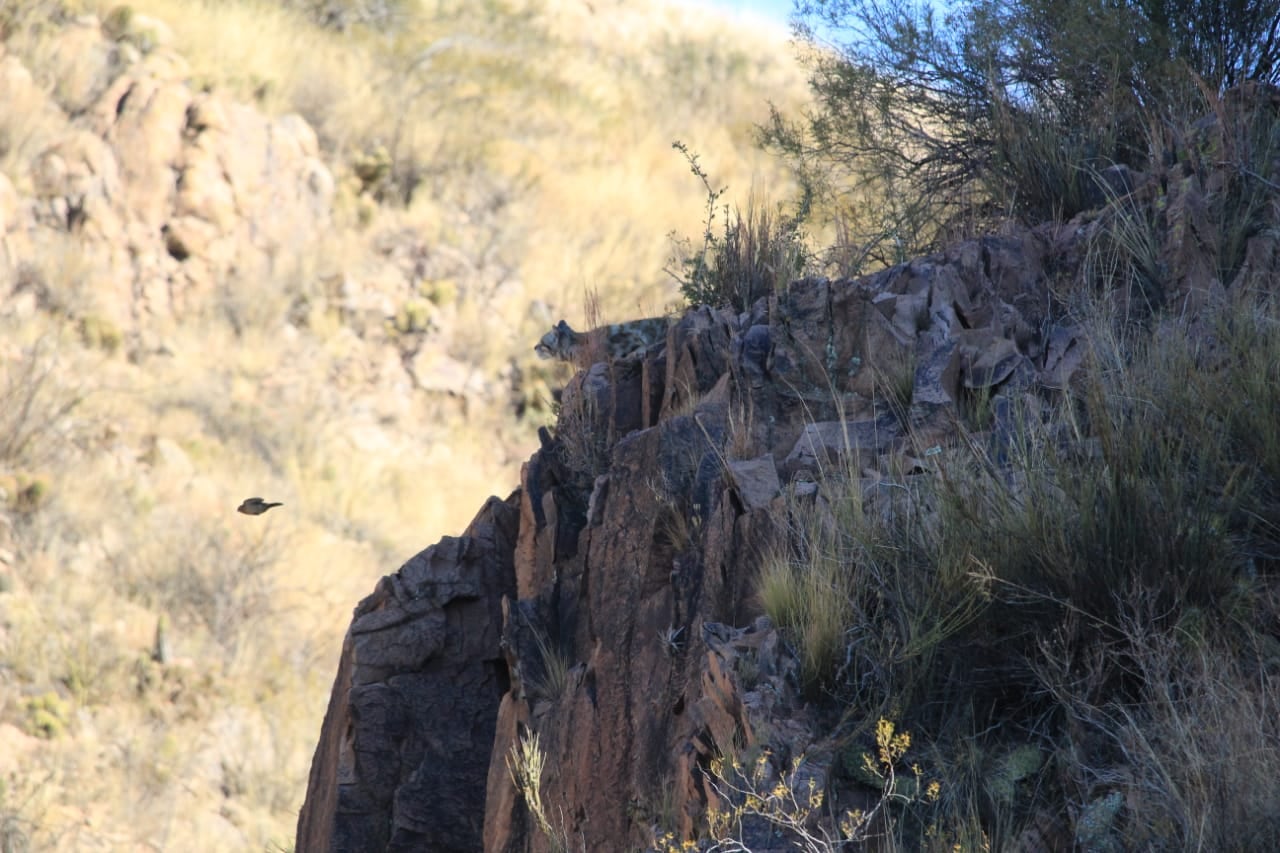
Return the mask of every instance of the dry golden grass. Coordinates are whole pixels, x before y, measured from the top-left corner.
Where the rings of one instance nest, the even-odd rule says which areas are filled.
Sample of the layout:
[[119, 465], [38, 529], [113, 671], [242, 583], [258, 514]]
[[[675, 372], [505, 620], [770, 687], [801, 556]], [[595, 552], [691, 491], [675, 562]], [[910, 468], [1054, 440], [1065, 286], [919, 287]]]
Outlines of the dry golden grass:
[[[166, 23], [194, 86], [226, 90], [270, 113], [300, 113], [313, 125], [339, 184], [335, 229], [314, 254], [299, 251], [273, 278], [222, 281], [181, 319], [150, 322], [138, 337], [104, 319], [129, 315], [94, 278], [105, 266], [73, 238], [51, 237], [26, 270], [43, 288], [36, 312], [0, 316], [0, 388], [32, 381], [21, 369], [39, 338], [50, 379], [35, 398], [40, 439], [0, 462], [0, 845], [15, 849], [288, 849], [342, 636], [352, 608], [380, 576], [444, 534], [458, 534], [490, 493], [508, 494], [534, 445], [534, 421], [515, 422], [503, 393], [471, 405], [411, 390], [400, 365], [425, 319], [441, 351], [500, 390], [510, 363], [538, 378], [531, 350], [549, 317], [581, 325], [584, 292], [595, 291], [610, 320], [658, 313], [676, 294], [662, 273], [670, 231], [696, 231], [701, 191], [669, 144], [683, 138], [736, 200], [755, 183], [780, 186], [777, 169], [751, 146], [751, 125], [767, 115], [766, 98], [794, 102], [804, 87], [785, 42], [668, 4], [658, 9], [615, 1], [509, 4], [507, 17], [462, 2], [425, 4], [394, 33], [326, 31], [266, 0], [135, 0], [128, 8]], [[66, 129], [43, 93], [65, 108], [82, 96], [86, 71], [58, 48], [60, 12], [120, 15], [116, 0], [23, 0], [4, 50], [32, 71], [21, 123], [0, 115], [0, 168], [23, 196], [32, 191], [28, 165]], [[334, 284], [345, 274], [392, 298], [405, 328], [378, 319], [362, 330], [335, 308]], [[371, 247], [409, 242], [458, 260], [453, 269], [405, 285]], [[252, 493], [285, 503], [263, 517], [238, 516], [233, 508]], [[311, 306], [303, 323], [284, 321], [299, 299]], [[167, 648], [164, 663], [154, 659], [161, 624]]]
[[[382, 146], [389, 150], [393, 173], [465, 168], [477, 172], [440, 188], [420, 187], [406, 210], [382, 212], [378, 222], [388, 228], [410, 225], [453, 247], [489, 240], [506, 250], [508, 267], [493, 272], [516, 280], [513, 297], [497, 307], [512, 337], [527, 338], [522, 306], [538, 298], [575, 313], [584, 285], [602, 291], [611, 316], [655, 311], [676, 297], [661, 272], [670, 232], [695, 233], [702, 192], [670, 145], [678, 137], [701, 153], [712, 179], [731, 188], [726, 201], [745, 200], [754, 181], [769, 186], [773, 197], [786, 196], [785, 181], [777, 163], [753, 147], [754, 124], [768, 118], [767, 98], [794, 103], [803, 98], [803, 79], [781, 37], [742, 29], [725, 39], [726, 24], [713, 15], [671, 4], [634, 8], [622, 3], [596, 3], [594, 14], [579, 0], [529, 5], [525, 21], [490, 20], [464, 3], [433, 4], [409, 19], [409, 30], [394, 36], [329, 32], [301, 24], [297, 16], [263, 0], [228, 3], [140, 0], [130, 6], [171, 24], [177, 49], [190, 64], [193, 80], [213, 81], [272, 111], [301, 113], [316, 129], [323, 148], [341, 164]], [[496, 213], [503, 229], [499, 235], [475, 223]], [[88, 2], [104, 14], [115, 2]], [[457, 222], [457, 207], [467, 210], [470, 223]], [[532, 189], [513, 193], [509, 183]]]

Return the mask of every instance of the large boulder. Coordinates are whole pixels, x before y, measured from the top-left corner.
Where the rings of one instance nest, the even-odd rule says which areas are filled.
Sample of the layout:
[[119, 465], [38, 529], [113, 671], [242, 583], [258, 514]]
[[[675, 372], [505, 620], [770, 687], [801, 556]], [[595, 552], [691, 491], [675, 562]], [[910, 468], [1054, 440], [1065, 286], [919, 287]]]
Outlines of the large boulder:
[[514, 595], [513, 556], [518, 515], [513, 501], [490, 500], [461, 537], [448, 538], [413, 557], [393, 575], [385, 577], [357, 608], [346, 638], [298, 826], [298, 849], [312, 851], [426, 850], [471, 852], [479, 848], [484, 817], [484, 792], [499, 704], [510, 683], [499, 649], [503, 598]]

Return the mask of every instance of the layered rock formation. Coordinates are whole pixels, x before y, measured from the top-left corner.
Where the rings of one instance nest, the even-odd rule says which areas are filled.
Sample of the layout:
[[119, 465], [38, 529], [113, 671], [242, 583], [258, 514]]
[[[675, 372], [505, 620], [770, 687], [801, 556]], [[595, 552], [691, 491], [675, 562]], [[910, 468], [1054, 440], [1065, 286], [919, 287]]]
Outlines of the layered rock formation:
[[[491, 502], [460, 541], [445, 540], [412, 560], [358, 607], [348, 638], [300, 824], [299, 849], [547, 850], [511, 780], [506, 757], [523, 732], [536, 731], [553, 771], [545, 779], [544, 799], [565, 806], [553, 819], [573, 844], [596, 850], [642, 847], [657, 816], [651, 806], [667, 791], [681, 832], [693, 830], [712, 794], [700, 771], [720, 749], [761, 736], [789, 755], [820, 750], [815, 727], [795, 690], [794, 663], [752, 599], [752, 575], [762, 556], [784, 534], [784, 490], [798, 490], [849, 451], [870, 478], [949, 440], [975, 393], [999, 401], [1067, 384], [1080, 358], [1071, 330], [1049, 320], [1046, 263], [1063, 252], [1044, 231], [988, 239], [856, 281], [805, 280], [741, 316], [699, 308], [672, 325], [667, 346], [639, 361], [599, 364], [579, 374], [564, 391], [559, 430], [525, 466], [521, 488], [507, 503]], [[895, 401], [884, 389], [905, 376], [904, 397]], [[749, 685], [738, 672], [747, 657], [753, 670]]]
[[[1053, 286], [1072, 280], [1120, 205], [1075, 222], [986, 237], [858, 280], [804, 279], [740, 315], [701, 307], [672, 324], [665, 349], [580, 372], [564, 391], [558, 427], [524, 468], [520, 489], [506, 502], [487, 505], [461, 543], [447, 541], [412, 560], [359, 606], [347, 641], [300, 822], [299, 850], [459, 850], [644, 849], [658, 826], [689, 838], [717, 796], [704, 771], [715, 756], [747, 744], [766, 745], [779, 756], [807, 755], [817, 789], [825, 790], [831, 747], [797, 689], [796, 663], [754, 601], [752, 579], [763, 555], [786, 535], [787, 500], [804, 498], [831, 465], [859, 473], [868, 499], [886, 479], [928, 469], [928, 458], [959, 438], [984, 443], [996, 460], [1014, 437], [1013, 411], [1027, 414], [1070, 389], [1087, 354], [1079, 331], [1064, 320]], [[1205, 199], [1208, 165], [1186, 160], [1161, 177], [1123, 175], [1124, 205], [1162, 192], [1161, 255], [1169, 260], [1162, 299], [1192, 309], [1224, 289], [1273, 280], [1276, 270], [1274, 240], [1257, 230], [1233, 282], [1221, 281], [1204, 260], [1217, 254]], [[512, 778], [511, 754], [533, 732], [547, 759], [541, 801], [553, 805], [541, 829]], [[1052, 820], [1023, 838], [1022, 850], [1056, 849]], [[1136, 311], [1137, 286], [1109, 295], [1118, 310]], [[374, 696], [395, 696], [393, 715], [369, 707]], [[449, 779], [453, 790], [422, 785], [428, 779]], [[436, 642], [415, 641], [433, 624]], [[455, 683], [453, 673], [476, 673], [474, 680]], [[473, 684], [462, 705], [458, 683]]]

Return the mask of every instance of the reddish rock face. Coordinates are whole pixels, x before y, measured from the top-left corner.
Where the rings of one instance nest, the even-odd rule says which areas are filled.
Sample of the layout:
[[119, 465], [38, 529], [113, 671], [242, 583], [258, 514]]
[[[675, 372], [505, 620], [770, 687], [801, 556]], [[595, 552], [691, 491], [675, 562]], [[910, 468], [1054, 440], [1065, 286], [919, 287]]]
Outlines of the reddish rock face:
[[[752, 582], [764, 556], [788, 535], [786, 500], [813, 500], [816, 482], [834, 467], [874, 487], [890, 471], [916, 473], [966, 425], [967, 441], [986, 441], [996, 460], [1014, 439], [1009, 413], [1071, 390], [1088, 350], [1051, 293], [1052, 279], [1073, 275], [1097, 226], [1087, 217], [1078, 222], [974, 240], [856, 281], [802, 280], [740, 315], [697, 307], [671, 326], [666, 344], [640, 359], [596, 364], [579, 373], [564, 391], [559, 423], [524, 469], [520, 491], [506, 503], [491, 501], [465, 536], [430, 548], [382, 583], [358, 610], [346, 642], [299, 826], [299, 850], [457, 850], [644, 849], [655, 825], [690, 837], [717, 796], [704, 771], [714, 757], [736, 747], [765, 743], [784, 760], [804, 753], [821, 788], [833, 753], [797, 692], [796, 662], [759, 611]], [[535, 819], [507, 764], [513, 748], [533, 732], [547, 761], [541, 791], [554, 840]], [[1276, 253], [1270, 244], [1250, 244], [1240, 276], [1274, 275]], [[1196, 278], [1197, 264], [1183, 258], [1176, 281], [1182, 298], [1222, 285]], [[1169, 210], [1194, 225], [1195, 199], [1188, 195]], [[1139, 194], [1149, 179], [1129, 174], [1122, 179]], [[980, 425], [971, 416], [980, 403], [986, 416]]]
[[410, 850], [473, 851], [480, 848], [485, 785], [499, 704], [509, 687], [506, 664], [499, 653], [503, 597], [514, 594], [513, 555], [518, 516], [514, 501], [489, 500], [463, 536], [445, 539], [414, 557], [395, 574], [384, 578], [357, 608], [346, 638], [333, 692], [312, 767], [306, 801], [299, 817], [298, 850]]
[[561, 842], [591, 850], [643, 848], [656, 825], [691, 833], [716, 795], [703, 770], [723, 750], [764, 737], [783, 754], [828, 755], [795, 688], [795, 663], [759, 611], [751, 581], [762, 557], [786, 535], [783, 493], [835, 466], [874, 474], [890, 457], [916, 454], [953, 436], [968, 393], [1021, 394], [1046, 372], [1060, 389], [1080, 362], [1066, 327], [1042, 339], [1043, 317], [1013, 308], [1006, 294], [1043, 294], [1045, 240], [1029, 235], [976, 242], [856, 281], [804, 280], [741, 316], [699, 307], [671, 326], [666, 349], [585, 369], [565, 388], [557, 430], [525, 467], [520, 491], [508, 502], [491, 501], [467, 533], [422, 552], [362, 602], [350, 629], [300, 821], [299, 850], [548, 850], [553, 843], [534, 821], [507, 765], [512, 748], [535, 731], [548, 766], [541, 793]]

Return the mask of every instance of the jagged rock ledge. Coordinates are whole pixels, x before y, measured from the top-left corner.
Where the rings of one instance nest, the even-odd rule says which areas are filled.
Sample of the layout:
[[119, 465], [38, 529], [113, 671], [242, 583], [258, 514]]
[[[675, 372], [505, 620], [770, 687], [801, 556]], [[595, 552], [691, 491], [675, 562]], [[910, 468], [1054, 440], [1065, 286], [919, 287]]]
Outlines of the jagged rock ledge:
[[[1271, 290], [1280, 260], [1273, 229], [1251, 235], [1234, 282], [1215, 278], [1214, 171], [1189, 158], [1162, 175], [1108, 175], [1122, 202], [1073, 221], [985, 237], [857, 280], [805, 279], [740, 314], [699, 307], [671, 324], [665, 347], [579, 372], [564, 390], [557, 430], [523, 468], [521, 487], [505, 501], [491, 499], [461, 539], [446, 539], [415, 557], [359, 605], [346, 640], [299, 824], [298, 850], [548, 851], [511, 778], [507, 758], [523, 732], [537, 732], [547, 764], [542, 793], [564, 838], [586, 850], [643, 849], [657, 823], [687, 838], [715, 798], [704, 771], [717, 754], [765, 739], [777, 754], [807, 755], [806, 769], [824, 791], [831, 751], [813, 711], [797, 693], [796, 662], [753, 600], [752, 578], [763, 556], [784, 538], [787, 500], [804, 499], [832, 463], [857, 474], [871, 500], [883, 479], [928, 469], [928, 457], [961, 437], [987, 443], [995, 459], [1012, 439], [1014, 411], [1026, 418], [1072, 390], [1088, 346], [1055, 297], [1055, 285], [1078, 281], [1081, 263], [1117, 215], [1159, 202], [1166, 305], [1189, 317], [1227, 291]], [[1276, 113], [1280, 91], [1267, 89], [1243, 100]], [[1208, 151], [1223, 143], [1212, 119], [1199, 128]], [[1117, 312], [1129, 312], [1131, 292], [1109, 293]], [[1030, 851], [1056, 843], [1045, 834], [1021, 845]], [[970, 416], [978, 402], [990, 415], [978, 430]]]
[[[805, 279], [741, 315], [698, 307], [672, 324], [665, 349], [581, 371], [564, 390], [559, 428], [523, 468], [521, 487], [505, 501], [490, 500], [463, 536], [431, 546], [386, 579], [359, 606], [349, 630], [299, 822], [298, 850], [536, 850], [544, 847], [511, 780], [505, 758], [523, 729], [537, 731], [551, 771], [544, 781], [544, 799], [563, 806], [563, 831], [588, 849], [637, 848], [647, 843], [651, 818], [641, 806], [668, 790], [682, 832], [695, 826], [712, 795], [700, 771], [722, 747], [752, 740], [762, 727], [794, 754], [821, 755], [817, 728], [795, 689], [794, 662], [752, 600], [752, 572], [782, 532], [784, 494], [848, 451], [869, 477], [954, 439], [968, 403], [979, 392], [994, 402], [1060, 392], [1082, 360], [1075, 330], [1050, 319], [1049, 272], [1075, 255], [1084, 225], [1071, 232], [1042, 229], [986, 238], [858, 280]], [[885, 377], [904, 373], [908, 393], [895, 405], [881, 392]], [[734, 667], [748, 652], [754, 669], [749, 691]]]

